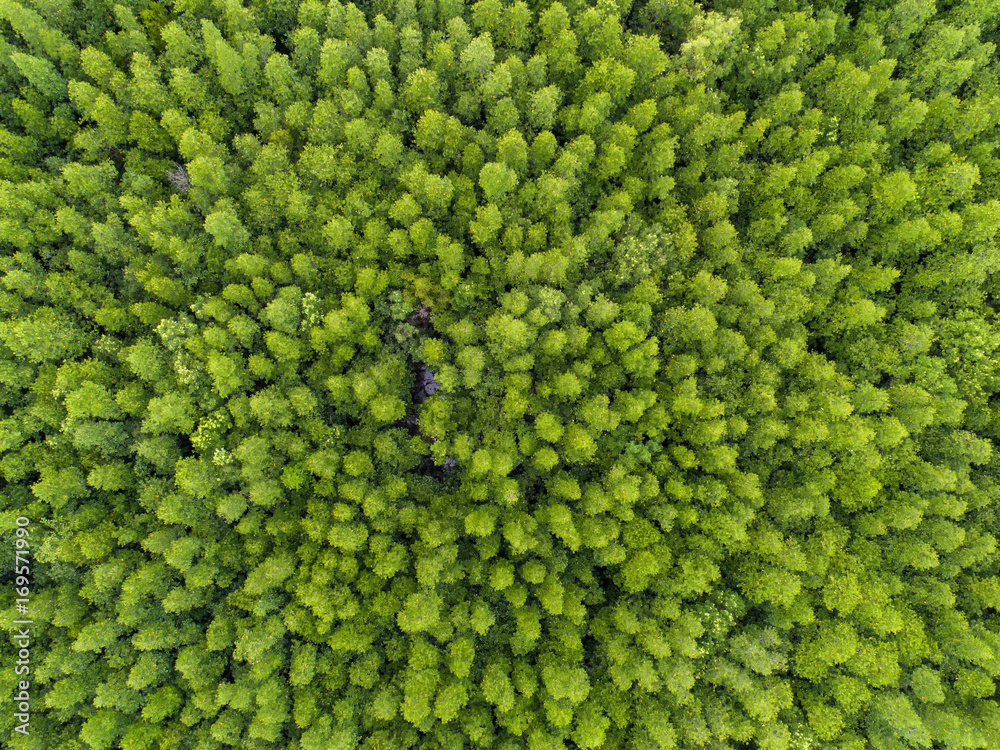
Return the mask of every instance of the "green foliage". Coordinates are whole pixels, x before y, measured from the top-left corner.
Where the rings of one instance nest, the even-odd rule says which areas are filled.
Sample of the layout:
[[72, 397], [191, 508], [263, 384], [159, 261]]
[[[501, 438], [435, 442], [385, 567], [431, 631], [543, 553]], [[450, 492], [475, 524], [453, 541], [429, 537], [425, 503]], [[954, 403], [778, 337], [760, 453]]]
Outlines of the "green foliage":
[[711, 2], [365, 2], [185, 0], [116, 5], [0, 0], [0, 537], [30, 545], [32, 735], [18, 737], [11, 714], [0, 720], [0, 746], [43, 748], [669, 748], [997, 748], [998, 552], [1000, 341], [995, 310], [999, 225], [997, 3]]

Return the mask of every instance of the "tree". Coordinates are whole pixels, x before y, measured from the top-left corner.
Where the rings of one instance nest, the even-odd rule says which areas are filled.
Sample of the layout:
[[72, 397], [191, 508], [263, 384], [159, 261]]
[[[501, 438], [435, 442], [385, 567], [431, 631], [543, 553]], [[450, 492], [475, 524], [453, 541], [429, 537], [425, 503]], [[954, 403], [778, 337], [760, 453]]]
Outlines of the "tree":
[[991, 2], [781, 9], [763, 2], [542, 3], [300, 0], [146, 3], [142, 10], [0, 0], [4, 28], [0, 142], [0, 471], [5, 481], [3, 522], [44, 648], [29, 744], [36, 748], [194, 746], [595, 748], [996, 746], [995, 706], [996, 476], [996, 171], [991, 138], [997, 121]]
[[231, 201], [224, 201], [216, 204], [218, 208], [205, 219], [205, 229], [214, 239], [217, 244], [229, 251], [237, 251], [243, 249], [249, 241], [249, 235], [237, 216]]
[[441, 84], [436, 73], [421, 67], [415, 70], [407, 77], [403, 92], [403, 101], [408, 110], [419, 116], [430, 109], [434, 109], [440, 106], [439, 101], [441, 94]]
[[513, 709], [515, 696], [513, 687], [509, 675], [509, 666], [503, 662], [492, 662], [484, 669], [481, 686], [484, 696], [489, 703], [495, 706], [497, 711], [505, 713]]
[[29, 83], [50, 100], [57, 101], [64, 99], [68, 92], [65, 79], [61, 75], [53, 64], [47, 59], [16, 52], [9, 57], [24, 77], [28, 79]]
[[502, 201], [505, 196], [517, 186], [517, 177], [513, 170], [505, 165], [491, 162], [484, 165], [480, 172], [479, 183], [488, 201], [493, 202]]
[[74, 323], [71, 317], [64, 312], [44, 305], [18, 321], [10, 321], [0, 325], [0, 336], [5, 344], [15, 355], [36, 363], [58, 361], [82, 355], [85, 346], [83, 335]]

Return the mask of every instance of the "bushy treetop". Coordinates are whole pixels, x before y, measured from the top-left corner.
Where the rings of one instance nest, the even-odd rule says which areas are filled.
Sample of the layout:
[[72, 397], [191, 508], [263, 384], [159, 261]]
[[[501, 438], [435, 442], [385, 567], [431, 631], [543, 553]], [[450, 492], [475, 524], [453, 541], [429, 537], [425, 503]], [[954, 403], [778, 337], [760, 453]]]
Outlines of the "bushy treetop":
[[[268, 748], [717, 749], [1000, 747], [1000, 570], [998, 560], [1000, 338], [995, 313], [1000, 265], [1000, 100], [996, 3], [601, 0], [378, 0], [358, 4], [315, 0], [131, 0], [120, 3], [0, 0], [0, 475], [0, 537], [10, 542], [18, 516], [32, 520], [32, 734], [17, 734], [12, 711], [0, 715], [3, 741], [32, 750]], [[14, 694], [14, 669], [3, 670], [0, 688]], [[0, 605], [13, 616], [13, 590], [5, 587]]]

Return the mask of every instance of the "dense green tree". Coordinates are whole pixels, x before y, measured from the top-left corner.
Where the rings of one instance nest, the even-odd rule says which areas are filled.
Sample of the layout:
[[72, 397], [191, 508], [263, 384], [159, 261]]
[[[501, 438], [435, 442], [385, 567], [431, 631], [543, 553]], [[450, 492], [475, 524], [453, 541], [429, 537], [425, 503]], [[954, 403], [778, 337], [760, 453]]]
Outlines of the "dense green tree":
[[[690, 2], [177, 1], [114, 5], [0, 0], [0, 538], [30, 550], [32, 733], [4, 713], [0, 733], [10, 747], [613, 748], [998, 747], [997, 511], [997, 361], [998, 113], [996, 3]], [[14, 695], [18, 678], [8, 669], [0, 681]]]

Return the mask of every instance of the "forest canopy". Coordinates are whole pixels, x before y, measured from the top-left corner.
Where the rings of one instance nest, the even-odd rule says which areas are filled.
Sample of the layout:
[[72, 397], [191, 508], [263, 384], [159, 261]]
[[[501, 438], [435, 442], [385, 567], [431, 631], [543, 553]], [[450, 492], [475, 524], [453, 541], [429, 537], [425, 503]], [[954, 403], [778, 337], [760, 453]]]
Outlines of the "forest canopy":
[[[5, 701], [0, 736], [15, 750], [427, 749], [552, 750], [955, 750], [1000, 748], [1000, 455], [1000, 156], [1000, 4], [991, 0], [555, 0], [121, 0], [0, 0], [0, 603], [4, 616], [0, 693], [11, 696], [29, 679], [33, 710], [28, 734]], [[15, 544], [31, 529], [31, 675], [15, 675]]]

